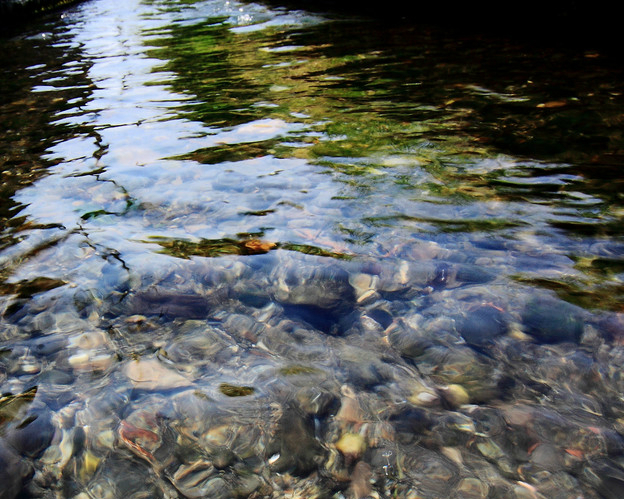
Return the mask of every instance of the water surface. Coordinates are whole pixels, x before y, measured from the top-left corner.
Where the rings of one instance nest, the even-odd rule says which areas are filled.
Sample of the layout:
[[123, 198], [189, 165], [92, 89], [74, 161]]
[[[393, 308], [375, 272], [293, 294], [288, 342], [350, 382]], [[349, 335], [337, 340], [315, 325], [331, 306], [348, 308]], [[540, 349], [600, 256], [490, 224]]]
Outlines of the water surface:
[[410, 22], [385, 22], [227, 1], [167, 2], [94, 0], [2, 39], [0, 122], [1, 203], [0, 208], [0, 471], [7, 497], [361, 497], [579, 497], [620, 497], [624, 490], [621, 384], [623, 312], [622, 70], [600, 50], [558, 47]]

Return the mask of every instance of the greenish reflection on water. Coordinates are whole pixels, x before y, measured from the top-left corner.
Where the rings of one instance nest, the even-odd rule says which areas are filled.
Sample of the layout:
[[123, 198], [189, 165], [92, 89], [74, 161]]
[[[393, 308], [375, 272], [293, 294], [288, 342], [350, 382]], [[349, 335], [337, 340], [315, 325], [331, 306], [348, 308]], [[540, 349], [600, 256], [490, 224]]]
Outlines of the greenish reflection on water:
[[[208, 8], [216, 17], [186, 19], [195, 3], [145, 3], [133, 29], [140, 45], [130, 51], [135, 63], [146, 66], [135, 75], [138, 87], [116, 103], [105, 64], [79, 55], [80, 43], [69, 50], [72, 26], [60, 29], [51, 44], [36, 36], [8, 42], [21, 52], [25, 69], [12, 70], [25, 76], [10, 79], [4, 113], [4, 246], [16, 245], [23, 230], [64, 226], [66, 219], [41, 224], [17, 214], [23, 207], [13, 194], [57, 163], [71, 159], [78, 169], [64, 168], [72, 178], [83, 178], [83, 190], [117, 191], [105, 202], [68, 200], [81, 207], [77, 224], [130, 221], [141, 211], [149, 218], [170, 218], [163, 206], [178, 203], [172, 191], [155, 200], [131, 192], [140, 175], [170, 182], [157, 165], [184, 165], [188, 178], [202, 179], [207, 188], [222, 192], [221, 203], [236, 192], [247, 196], [234, 213], [225, 212], [224, 220], [240, 220], [241, 227], [217, 229], [197, 237], [226, 238], [238, 232], [277, 231], [276, 242], [319, 245], [300, 234], [301, 230], [321, 232], [333, 250], [375, 255], [387, 251], [385, 242], [421, 234], [450, 247], [480, 239], [520, 240], [530, 234], [575, 259], [605, 258], [588, 249], [593, 244], [622, 236], [621, 178], [618, 159], [622, 149], [619, 70], [605, 57], [595, 52], [544, 50], [510, 41], [455, 34], [417, 25], [299, 17], [292, 25], [260, 9], [249, 17], [219, 14], [218, 4]], [[234, 184], [247, 177], [264, 157], [279, 165], [259, 175], [275, 176], [274, 182], [261, 182], [254, 196]], [[287, 167], [293, 160], [317, 167], [310, 177], [315, 191], [297, 184], [297, 172]], [[586, 274], [587, 267], [575, 266], [584, 276], [580, 287], [599, 279], [611, 290], [619, 271]], [[243, 176], [230, 181], [215, 168], [229, 163], [239, 168]], [[116, 140], [116, 126], [122, 133], [136, 122], [136, 140]], [[140, 123], [165, 123], [167, 139]], [[106, 63], [124, 73], [124, 60], [113, 54]], [[205, 200], [200, 211], [222, 211], [218, 201]], [[133, 162], [146, 171], [120, 175]], [[173, 236], [150, 232], [150, 225], [164, 226], [155, 220], [144, 227], [147, 236]], [[19, 62], [6, 56], [7, 75]], [[41, 155], [50, 142], [59, 153]], [[97, 80], [99, 66], [104, 67], [102, 86]], [[32, 79], [42, 82], [25, 94]], [[319, 186], [331, 186], [326, 199]], [[42, 106], [36, 98], [51, 95]], [[39, 55], [42, 45], [51, 55]], [[262, 222], [248, 222], [254, 215]]]
[[[198, 180], [218, 195], [186, 207], [210, 217], [213, 230], [192, 235], [212, 240], [261, 231], [277, 243], [328, 247], [321, 251], [379, 255], [416, 233], [452, 249], [469, 243], [506, 245], [532, 238], [574, 261], [600, 262], [601, 271], [595, 273], [593, 264], [570, 264], [569, 274], [546, 285], [573, 302], [581, 287], [599, 295], [593, 306], [620, 309], [613, 301], [601, 299], [621, 288], [619, 267], [622, 208], [620, 164], [622, 145], [620, 71], [609, 58], [592, 51], [544, 49], [498, 38], [460, 35], [419, 25], [380, 23], [364, 20], [329, 20], [302, 16], [292, 21], [283, 11], [276, 15], [261, 9], [247, 15], [228, 7], [224, 16], [216, 3], [204, 8], [215, 16], [190, 18], [196, 3], [143, 3], [142, 12], [127, 24], [139, 44], [127, 53], [139, 72], [125, 68], [121, 54], [99, 59], [88, 34], [74, 43], [71, 23], [52, 32], [8, 41], [4, 57], [7, 103], [3, 107], [3, 247], [16, 247], [21, 241], [58, 228], [89, 230], [89, 226], [133, 225], [142, 216], [144, 237], [177, 237], [165, 230], [184, 194], [173, 191], [154, 197], [135, 192], [143, 177], [157, 184]], [[28, 196], [14, 195], [61, 162], [64, 178], [82, 179], [66, 201], [80, 208], [59, 218], [30, 216], [24, 206], [37, 207]], [[114, 99], [115, 70], [137, 79], [137, 87]], [[552, 281], [530, 276], [532, 270], [508, 261], [507, 273], [533, 285]], [[307, 164], [311, 184], [302, 185], [295, 165]], [[233, 212], [222, 206], [233, 194], [245, 196]], [[251, 191], [243, 187], [259, 165], [259, 184]], [[182, 168], [185, 174], [169, 176], [171, 169]], [[229, 164], [239, 173], [226, 175]], [[54, 212], [51, 198], [44, 211]], [[20, 60], [7, 56], [18, 49]], [[136, 139], [129, 138], [134, 125]]]
[[[446, 38], [447, 34], [422, 27], [347, 21], [322, 22], [300, 30], [282, 26], [232, 30], [225, 19], [213, 19], [208, 22], [167, 28], [165, 36], [152, 41], [151, 56], [165, 61], [161, 69], [177, 74], [171, 88], [195, 96], [184, 108], [184, 117], [201, 122], [218, 134], [231, 129], [238, 141], [227, 139], [176, 157], [208, 165], [266, 157], [303, 160], [319, 166], [338, 188], [331, 197], [341, 219], [330, 220], [332, 236], [354, 245], [353, 251], [365, 254], [396, 234], [429, 233], [434, 240], [453, 245], [472, 239], [520, 240], [530, 234], [557, 247], [557, 252], [574, 258], [592, 258], [588, 245], [622, 236], [621, 176], [617, 159], [622, 149], [619, 70], [596, 52], [556, 52], [502, 40], [489, 42], [478, 37]], [[621, 296], [620, 271], [602, 275], [604, 295], [593, 286], [594, 306], [618, 309]], [[566, 276], [554, 287], [566, 299], [588, 305], [563, 280], [583, 289], [597, 276], [576, 265], [584, 278]], [[278, 204], [270, 201], [256, 205], [253, 212], [267, 217], [266, 227], [275, 227], [281, 213]], [[544, 281], [520, 278], [535, 285]], [[603, 299], [615, 291], [616, 300]]]

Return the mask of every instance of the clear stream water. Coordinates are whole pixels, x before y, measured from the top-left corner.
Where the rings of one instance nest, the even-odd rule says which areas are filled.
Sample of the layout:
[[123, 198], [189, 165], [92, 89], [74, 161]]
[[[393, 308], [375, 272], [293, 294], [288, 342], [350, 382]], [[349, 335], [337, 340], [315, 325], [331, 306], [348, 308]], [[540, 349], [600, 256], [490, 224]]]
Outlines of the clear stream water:
[[[619, 498], [624, 491], [624, 405], [620, 375], [624, 356], [624, 176], [624, 80], [620, 64], [599, 50], [559, 47], [425, 25], [304, 12], [231, 1], [134, 1], [92, 0], [0, 38], [0, 175], [0, 459], [1, 497], [543, 497]], [[480, 427], [495, 420], [507, 431], [487, 432]]]

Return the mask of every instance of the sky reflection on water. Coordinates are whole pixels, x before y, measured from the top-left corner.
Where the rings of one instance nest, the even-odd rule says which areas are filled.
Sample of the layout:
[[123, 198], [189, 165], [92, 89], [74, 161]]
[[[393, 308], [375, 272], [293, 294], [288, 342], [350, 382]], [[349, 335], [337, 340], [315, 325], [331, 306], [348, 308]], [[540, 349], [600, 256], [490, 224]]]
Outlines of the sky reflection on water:
[[[477, 39], [435, 40], [435, 33], [405, 27], [373, 26], [370, 22], [330, 22], [302, 13], [272, 12], [260, 6], [213, 3], [160, 7], [148, 4], [127, 4], [122, 8], [102, 2], [88, 5], [69, 15], [67, 27], [49, 35], [56, 50], [80, 49], [81, 57], [47, 69], [33, 91], [62, 96], [65, 107], [51, 118], [51, 143], [43, 157], [51, 174], [13, 197], [43, 224], [61, 224], [66, 228], [97, 226], [90, 237], [107, 239], [106, 220], [113, 232], [123, 232], [124, 223], [146, 236], [189, 237], [221, 237], [263, 231], [275, 241], [306, 242], [292, 230], [309, 229], [356, 254], [378, 254], [385, 241], [418, 234], [450, 246], [474, 239], [532, 240], [541, 247], [556, 233], [555, 252], [588, 257], [588, 239], [577, 238], [579, 232], [594, 236], [589, 243], [619, 234], [620, 199], [594, 187], [589, 164], [618, 153], [618, 133], [611, 133], [619, 90], [591, 54], [574, 54], [575, 59], [562, 61], [564, 54], [546, 54], [554, 63], [535, 66], [535, 57], [510, 44], [495, 59]], [[156, 218], [173, 218], [210, 218], [210, 224], [187, 223], [180, 229]], [[583, 79], [564, 83], [565, 74], [583, 71]], [[539, 157], [515, 156], [526, 146]], [[58, 139], [54, 130], [65, 130], [72, 135]], [[78, 92], [83, 96], [69, 100], [65, 95]], [[136, 235], [124, 243], [128, 252]], [[263, 213], [261, 219], [240, 214]], [[594, 109], [602, 101], [601, 118]], [[311, 172], [302, 180], [302, 168]]]

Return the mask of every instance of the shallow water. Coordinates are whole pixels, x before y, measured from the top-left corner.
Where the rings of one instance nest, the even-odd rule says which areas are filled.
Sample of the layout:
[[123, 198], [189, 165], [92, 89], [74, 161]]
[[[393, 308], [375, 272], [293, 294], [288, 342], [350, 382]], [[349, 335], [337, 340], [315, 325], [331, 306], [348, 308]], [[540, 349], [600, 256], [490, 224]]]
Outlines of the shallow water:
[[0, 476], [4, 497], [560, 497], [616, 498], [624, 495], [624, 404], [621, 400], [624, 328], [623, 153], [623, 71], [609, 55], [593, 49], [566, 49], [409, 23], [393, 23], [224, 1], [151, 2], [94, 0], [1, 39], [0, 161], [2, 180], [0, 254]]

